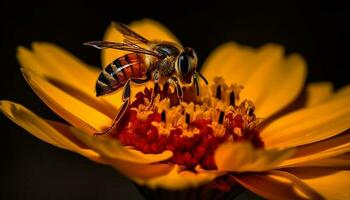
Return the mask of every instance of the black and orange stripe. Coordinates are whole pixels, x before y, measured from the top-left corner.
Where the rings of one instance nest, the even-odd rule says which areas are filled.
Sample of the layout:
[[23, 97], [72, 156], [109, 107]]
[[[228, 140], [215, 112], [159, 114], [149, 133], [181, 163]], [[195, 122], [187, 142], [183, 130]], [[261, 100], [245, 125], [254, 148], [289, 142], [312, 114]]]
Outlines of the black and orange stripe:
[[143, 57], [135, 53], [130, 53], [116, 59], [103, 70], [100, 74], [97, 81], [96, 86], [96, 96], [104, 95], [115, 91], [124, 86], [129, 78], [143, 78], [146, 74], [147, 68], [144, 61]]

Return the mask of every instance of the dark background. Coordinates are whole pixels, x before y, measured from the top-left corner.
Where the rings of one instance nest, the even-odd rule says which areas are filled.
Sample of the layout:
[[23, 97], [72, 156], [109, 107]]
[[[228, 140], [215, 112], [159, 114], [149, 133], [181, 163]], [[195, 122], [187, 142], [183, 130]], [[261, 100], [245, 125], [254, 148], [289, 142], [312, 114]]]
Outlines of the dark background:
[[[15, 56], [17, 45], [29, 46], [32, 41], [48, 41], [60, 45], [88, 63], [98, 66], [100, 61], [99, 51], [82, 46], [83, 42], [100, 39], [111, 20], [115, 20], [125, 23], [146, 17], [156, 19], [173, 31], [184, 45], [193, 46], [197, 51], [202, 62], [215, 47], [226, 41], [233, 40], [246, 45], [257, 46], [270, 42], [282, 43], [288, 52], [299, 52], [305, 57], [309, 66], [308, 81], [320, 81], [331, 80], [337, 88], [349, 82], [348, 45], [349, 7], [336, 1], [319, 2], [277, 1], [234, 1], [220, 2], [216, 1], [195, 3], [172, 1], [164, 1], [152, 4], [148, 2], [139, 3], [135, 1], [92, 1], [91, 2], [73, 1], [68, 3], [39, 1], [1, 1], [1, 73], [1, 99], [8, 99], [21, 103], [45, 118], [61, 120], [48, 109], [31, 90], [22, 77]], [[1, 139], [0, 198], [7, 199], [143, 199], [132, 183], [109, 167], [96, 164], [76, 154], [53, 147], [35, 138], [0, 114]]]

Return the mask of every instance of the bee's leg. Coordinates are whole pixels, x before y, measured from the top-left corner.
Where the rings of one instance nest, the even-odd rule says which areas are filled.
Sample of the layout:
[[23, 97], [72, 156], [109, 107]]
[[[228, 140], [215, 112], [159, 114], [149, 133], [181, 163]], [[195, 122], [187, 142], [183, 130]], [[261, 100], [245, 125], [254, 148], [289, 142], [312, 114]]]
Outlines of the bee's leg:
[[115, 127], [118, 123], [124, 114], [128, 107], [129, 103], [129, 99], [127, 99], [122, 105], [119, 110], [117, 115], [113, 121], [112, 125], [107, 129], [102, 132], [98, 132], [94, 134], [96, 136], [105, 135], [109, 134], [111, 130], [115, 128]]
[[153, 106], [154, 100], [157, 95], [158, 94], [160, 89], [159, 86], [158, 82], [156, 82], [155, 81], [154, 86], [151, 98], [151, 104], [149, 105]]
[[196, 95], [199, 96], [199, 88], [198, 77], [196, 73], [193, 77], [194, 83], [196, 90]]
[[162, 89], [166, 94], [169, 92], [170, 83], [169, 82], [165, 82]]
[[168, 81], [169, 83], [174, 85], [176, 89], [177, 96], [179, 99], [181, 103], [183, 100], [183, 91], [181, 87], [177, 78], [176, 77], [172, 77], [168, 79]]
[[128, 79], [125, 85], [124, 86], [122, 96], [122, 100], [125, 102], [130, 99], [131, 94], [131, 90], [130, 83], [131, 79]]
[[154, 100], [158, 93], [159, 93], [159, 88], [160, 90], [159, 85], [159, 72], [157, 71], [155, 71], [153, 75], [154, 85], [153, 91], [151, 95], [151, 98], [150, 105], [153, 106]]
[[112, 125], [107, 129], [102, 132], [98, 132], [94, 134], [96, 136], [109, 134], [111, 130], [115, 128], [115, 127], [123, 116], [129, 105], [130, 101], [131, 88], [130, 87], [130, 79], [129, 79], [124, 86], [122, 96], [123, 103], [118, 112], [117, 115], [113, 121]]

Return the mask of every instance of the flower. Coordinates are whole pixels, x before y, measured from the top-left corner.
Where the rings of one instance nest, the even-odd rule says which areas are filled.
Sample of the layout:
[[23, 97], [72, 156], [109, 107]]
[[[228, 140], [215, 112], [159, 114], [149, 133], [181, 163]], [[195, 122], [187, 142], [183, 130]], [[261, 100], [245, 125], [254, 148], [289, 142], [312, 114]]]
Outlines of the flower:
[[[202, 67], [202, 72], [210, 82], [209, 88], [201, 84], [200, 97], [193, 96], [194, 92], [192, 87], [185, 88], [185, 102], [179, 104], [168, 90], [163, 90], [155, 100], [154, 107], [149, 103], [151, 87], [132, 87], [132, 92], [137, 95], [132, 98], [132, 103], [117, 128], [108, 136], [92, 136], [109, 127], [122, 101], [119, 94], [103, 97], [95, 97], [93, 89], [99, 70], [89, 66], [54, 44], [42, 42], [35, 42], [32, 50], [19, 46], [17, 55], [25, 79], [39, 97], [55, 112], [71, 125], [44, 119], [19, 104], [5, 100], [1, 100], [0, 109], [10, 119], [38, 138], [55, 146], [78, 153], [94, 161], [112, 166], [139, 184], [154, 188], [162, 188], [173, 190], [200, 186], [208, 183], [225, 190], [229, 190], [232, 184], [238, 184], [268, 199], [350, 199], [348, 188], [350, 184], [350, 161], [349, 157], [350, 145], [350, 87], [346, 86], [337, 91], [333, 91], [331, 83], [325, 82], [308, 84], [302, 94], [306, 73], [306, 65], [302, 57], [297, 54], [285, 56], [281, 45], [269, 44], [257, 49], [244, 46], [231, 42], [218, 47], [209, 57]], [[164, 26], [152, 20], [147, 19], [131, 23], [131, 28], [146, 38], [179, 42]], [[105, 66], [116, 58], [126, 53], [105, 48], [102, 52], [102, 65]], [[104, 40], [115, 41], [122, 41], [121, 35], [109, 26]]]

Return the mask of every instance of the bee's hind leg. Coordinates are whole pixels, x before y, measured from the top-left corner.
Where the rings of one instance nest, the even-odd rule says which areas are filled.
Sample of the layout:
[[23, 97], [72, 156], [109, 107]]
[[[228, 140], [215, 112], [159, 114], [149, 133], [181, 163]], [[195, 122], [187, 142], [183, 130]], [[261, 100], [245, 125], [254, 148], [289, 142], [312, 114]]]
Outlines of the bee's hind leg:
[[117, 115], [113, 121], [112, 125], [107, 129], [102, 132], [97, 132], [94, 134], [95, 136], [106, 135], [110, 133], [110, 131], [114, 129], [124, 114], [128, 107], [129, 103], [129, 99], [127, 99], [122, 105], [120, 109], [119, 110]]
[[113, 121], [112, 125], [107, 129], [102, 132], [98, 132], [94, 134], [95, 136], [106, 135], [110, 133], [110, 131], [114, 129], [119, 122], [121, 118], [122, 118], [126, 111], [129, 105], [130, 101], [131, 90], [130, 85], [130, 79], [129, 79], [124, 86], [122, 96], [123, 103], [118, 112], [117, 115]]

